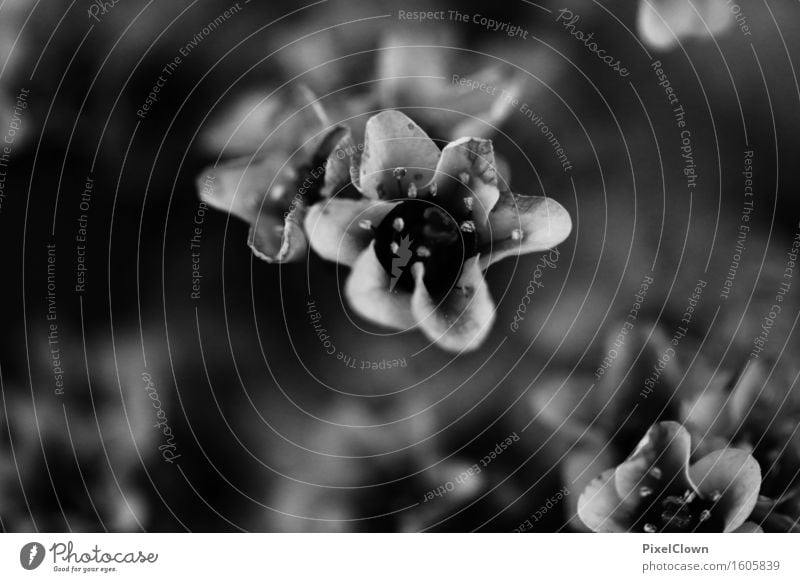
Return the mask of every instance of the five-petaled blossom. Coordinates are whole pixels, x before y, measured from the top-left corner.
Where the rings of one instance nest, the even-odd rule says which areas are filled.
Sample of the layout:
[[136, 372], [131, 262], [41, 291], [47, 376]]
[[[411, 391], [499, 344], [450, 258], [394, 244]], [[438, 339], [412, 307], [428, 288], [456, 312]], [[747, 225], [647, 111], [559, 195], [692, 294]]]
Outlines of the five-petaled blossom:
[[679, 423], [668, 421], [653, 425], [628, 459], [618, 466], [607, 470], [589, 484], [578, 500], [578, 516], [589, 528], [598, 532], [751, 532], [760, 531], [759, 526], [747, 521], [757, 502], [761, 478], [759, 465], [746, 450], [726, 448], [712, 452], [690, 465], [691, 438], [688, 431]]
[[[441, 149], [405, 114], [389, 109], [369, 118], [362, 155], [353, 157], [353, 168], [343, 168], [342, 156], [331, 156], [325, 180], [335, 182], [337, 176], [352, 175], [352, 182], [308, 210], [305, 225], [311, 247], [322, 257], [352, 267], [344, 291], [353, 309], [363, 317], [385, 327], [402, 330], [418, 327], [429, 339], [445, 349], [458, 352], [476, 349], [488, 335], [495, 316], [495, 307], [482, 273], [489, 265], [507, 256], [546, 250], [562, 242], [572, 229], [570, 215], [560, 204], [546, 197], [513, 195], [497, 172], [491, 140], [476, 138], [462, 138]], [[350, 143], [338, 150], [358, 151]]]

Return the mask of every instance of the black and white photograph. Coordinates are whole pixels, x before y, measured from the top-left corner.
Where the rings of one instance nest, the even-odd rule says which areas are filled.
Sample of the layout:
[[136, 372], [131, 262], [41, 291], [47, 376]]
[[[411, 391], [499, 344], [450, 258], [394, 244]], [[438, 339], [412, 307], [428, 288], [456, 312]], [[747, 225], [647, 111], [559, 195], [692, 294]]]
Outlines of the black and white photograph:
[[[800, 559], [781, 533], [800, 533], [800, 2], [796, 0], [462, 0], [0, 0], [0, 326], [0, 571], [7, 580], [68, 576], [123, 580], [221, 572], [214, 563], [246, 543], [241, 559], [255, 579], [310, 577], [326, 546], [340, 544], [349, 557], [314, 573], [350, 580], [391, 578], [412, 555], [392, 543], [442, 547], [416, 575], [482, 580], [454, 557], [481, 551], [480, 570], [508, 579], [508, 557], [538, 546], [538, 557], [515, 575], [556, 579], [584, 572], [625, 579], [798, 579]], [[353, 564], [372, 542], [383, 555], [368, 578]], [[193, 550], [181, 549], [189, 533], [213, 536]]]

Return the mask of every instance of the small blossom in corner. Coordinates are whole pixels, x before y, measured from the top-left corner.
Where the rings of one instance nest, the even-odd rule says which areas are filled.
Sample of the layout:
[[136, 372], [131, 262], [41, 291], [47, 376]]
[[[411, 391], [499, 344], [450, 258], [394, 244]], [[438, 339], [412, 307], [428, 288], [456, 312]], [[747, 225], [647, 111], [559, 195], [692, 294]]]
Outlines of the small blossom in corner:
[[727, 448], [714, 451], [690, 465], [691, 436], [681, 424], [669, 421], [653, 425], [628, 459], [618, 466], [607, 470], [588, 485], [578, 500], [578, 516], [585, 525], [595, 532], [681, 533], [698, 532], [761, 532], [757, 525], [747, 521], [758, 501], [761, 476], [759, 465], [746, 450]]
[[[354, 158], [350, 174], [360, 199], [343, 199], [340, 195], [320, 202], [310, 209], [304, 222], [311, 246], [321, 257], [352, 267], [344, 289], [351, 307], [364, 318], [393, 329], [408, 330], [417, 327], [441, 348], [456, 352], [474, 350], [485, 340], [493, 324], [495, 307], [482, 273], [487, 267], [505, 257], [550, 249], [564, 240], [571, 232], [571, 217], [561, 205], [549, 198], [512, 194], [496, 171], [492, 142], [479, 138], [462, 138], [441, 149], [408, 116], [392, 109], [371, 117], [366, 126], [364, 148], [360, 160]], [[346, 174], [340, 160], [331, 160], [328, 171], [332, 177]]]

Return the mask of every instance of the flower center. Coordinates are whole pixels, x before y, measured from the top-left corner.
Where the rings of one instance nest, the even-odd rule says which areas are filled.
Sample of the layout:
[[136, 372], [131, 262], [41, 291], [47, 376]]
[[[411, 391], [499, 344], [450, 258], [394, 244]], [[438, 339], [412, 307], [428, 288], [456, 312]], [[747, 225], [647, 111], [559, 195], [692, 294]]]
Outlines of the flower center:
[[412, 265], [416, 262], [422, 262], [425, 266], [424, 282], [430, 294], [435, 297], [443, 297], [457, 284], [465, 260], [477, 254], [477, 239], [474, 222], [466, 218], [459, 222], [449, 213], [429, 200], [413, 198], [398, 203], [384, 218], [375, 231], [375, 251], [379, 261], [390, 277], [390, 292], [400, 288], [411, 292], [414, 287]]
[[[714, 507], [719, 497], [717, 493], [709, 499], [701, 497], [696, 491], [686, 490], [683, 495], [666, 495], [652, 502], [642, 499], [647, 509], [634, 530], [649, 533], [664, 532], [669, 533], [692, 532], [721, 532], [723, 528], [719, 513], [714, 511]], [[644, 486], [640, 492], [641, 497], [647, 498], [653, 491]]]

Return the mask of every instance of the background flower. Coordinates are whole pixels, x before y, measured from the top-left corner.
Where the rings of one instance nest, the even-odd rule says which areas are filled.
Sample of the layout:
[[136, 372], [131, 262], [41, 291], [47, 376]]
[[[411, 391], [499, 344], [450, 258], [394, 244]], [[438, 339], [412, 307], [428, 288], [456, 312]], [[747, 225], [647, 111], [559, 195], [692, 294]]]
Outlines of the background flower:
[[753, 531], [753, 526], [745, 523], [756, 504], [761, 477], [757, 462], [744, 450], [724, 449], [711, 453], [690, 466], [690, 435], [682, 426], [673, 422], [662, 422], [651, 428], [628, 459], [614, 469], [607, 470], [587, 487], [578, 501], [578, 514], [585, 524], [596, 532], [708, 532]]

